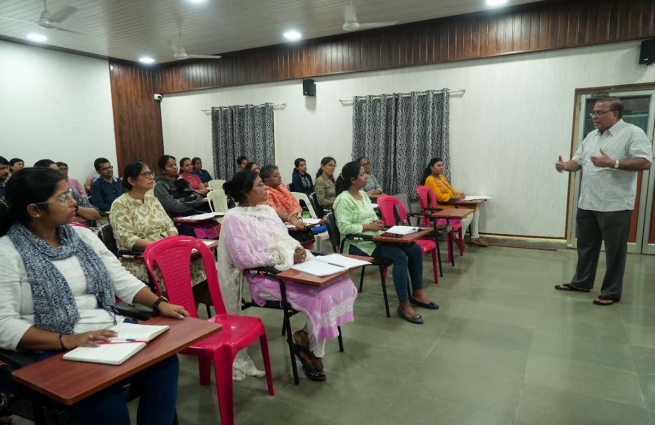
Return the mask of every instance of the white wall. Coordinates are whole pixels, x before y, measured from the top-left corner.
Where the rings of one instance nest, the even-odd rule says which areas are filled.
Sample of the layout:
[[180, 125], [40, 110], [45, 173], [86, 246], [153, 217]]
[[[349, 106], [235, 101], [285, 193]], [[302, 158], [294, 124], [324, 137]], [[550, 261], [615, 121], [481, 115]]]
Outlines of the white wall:
[[311, 171], [317, 169], [321, 158], [328, 155], [335, 157], [339, 167], [351, 159], [352, 137], [352, 106], [343, 106], [336, 99], [362, 95], [444, 88], [467, 90], [464, 96], [451, 98], [451, 165], [453, 186], [468, 193], [494, 196], [484, 207], [480, 224], [482, 232], [532, 236], [565, 237], [568, 178], [554, 171], [554, 164], [559, 154], [568, 159], [570, 151], [575, 88], [579, 88], [655, 81], [655, 70], [638, 64], [639, 41], [616, 44], [385, 71], [354, 74], [316, 79], [317, 95], [315, 99], [303, 97], [301, 80], [212, 90], [166, 96], [161, 104], [165, 153], [177, 156], [202, 156], [206, 168], [213, 172], [211, 156], [211, 118], [200, 109], [238, 104], [287, 103], [286, 109], [276, 112], [277, 160], [285, 182], [289, 182], [294, 158], [301, 156], [306, 158]]
[[24, 159], [28, 167], [41, 158], [66, 162], [69, 166], [69, 175], [78, 179], [83, 183], [88, 173], [94, 172], [93, 161], [101, 155], [116, 164], [116, 152], [108, 61], [42, 49], [14, 43], [0, 41], [0, 125], [0, 154], [9, 160], [13, 157]]

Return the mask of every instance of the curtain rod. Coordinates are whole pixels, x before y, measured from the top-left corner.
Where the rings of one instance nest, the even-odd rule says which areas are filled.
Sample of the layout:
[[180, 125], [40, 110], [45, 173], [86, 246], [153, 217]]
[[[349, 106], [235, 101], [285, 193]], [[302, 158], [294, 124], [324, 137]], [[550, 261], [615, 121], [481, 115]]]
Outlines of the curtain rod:
[[[459, 90], [455, 90], [449, 91], [451, 95], [459, 95], [459, 94], [463, 95], [466, 91], [465, 89], [457, 89]], [[338, 99], [343, 105], [350, 104], [351, 104], [355, 101], [351, 98], [349, 99]], [[402, 94], [401, 97], [410, 97], [413, 95], [409, 94]], [[418, 95], [421, 96], [425, 95], [429, 92], [419, 92]], [[373, 96], [372, 99], [381, 99], [381, 96]]]
[[[273, 105], [273, 109], [283, 109], [288, 105], [285, 103], [281, 103], [283, 104], [279, 104]], [[207, 113], [211, 113], [212, 109], [211, 108], [209, 109], [201, 109], [201, 111]], [[267, 104], [262, 104], [258, 105], [255, 105], [255, 107], [262, 107], [266, 105]], [[245, 109], [245, 106], [240, 106], [239, 109]], [[217, 107], [220, 108], [230, 108], [228, 107]]]

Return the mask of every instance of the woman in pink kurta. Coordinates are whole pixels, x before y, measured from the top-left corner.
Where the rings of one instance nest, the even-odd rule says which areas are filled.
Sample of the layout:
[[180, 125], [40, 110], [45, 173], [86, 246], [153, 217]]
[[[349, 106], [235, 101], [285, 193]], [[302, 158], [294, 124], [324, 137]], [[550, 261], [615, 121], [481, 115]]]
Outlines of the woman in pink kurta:
[[192, 189], [202, 196], [205, 197], [209, 191], [205, 184], [201, 181], [199, 177], [192, 173], [193, 167], [191, 159], [187, 157], [180, 159], [180, 177], [187, 181]]
[[[259, 206], [267, 197], [266, 188], [260, 177], [250, 170], [237, 173], [232, 180], [224, 185], [225, 192], [239, 203], [239, 207], [229, 210], [224, 217], [219, 246], [219, 275], [223, 297], [229, 313], [237, 314], [240, 307], [243, 270], [270, 265], [281, 271], [289, 269], [292, 265], [313, 258], [312, 254], [301, 247], [297, 241], [289, 236], [287, 229], [273, 209], [266, 205]], [[324, 287], [315, 287], [285, 280], [287, 299], [290, 305], [307, 316], [306, 326], [293, 334], [298, 356], [303, 364], [303, 370], [308, 378], [314, 380], [326, 380], [321, 359], [324, 355], [325, 339], [338, 337], [338, 326], [354, 321], [353, 306], [358, 292], [349, 278], [343, 277]], [[281, 299], [278, 279], [257, 275], [247, 275], [253, 300], [262, 306], [267, 298]]]

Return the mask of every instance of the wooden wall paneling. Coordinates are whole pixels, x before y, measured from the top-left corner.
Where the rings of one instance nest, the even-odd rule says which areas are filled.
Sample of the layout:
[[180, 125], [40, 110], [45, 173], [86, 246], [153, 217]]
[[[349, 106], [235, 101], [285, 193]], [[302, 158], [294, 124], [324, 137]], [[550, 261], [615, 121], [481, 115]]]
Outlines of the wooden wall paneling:
[[119, 167], [137, 155], [149, 161], [161, 154], [163, 147], [159, 106], [152, 98], [153, 93], [172, 93], [198, 89], [232, 86], [329, 75], [339, 73], [368, 71], [440, 63], [458, 60], [589, 45], [638, 39], [655, 36], [655, 0], [553, 0], [519, 6], [502, 11], [486, 12], [373, 30], [351, 33], [295, 44], [286, 44], [224, 54], [220, 61], [180, 61], [149, 69], [122, 61], [109, 61], [115, 67], [111, 74], [112, 97]]

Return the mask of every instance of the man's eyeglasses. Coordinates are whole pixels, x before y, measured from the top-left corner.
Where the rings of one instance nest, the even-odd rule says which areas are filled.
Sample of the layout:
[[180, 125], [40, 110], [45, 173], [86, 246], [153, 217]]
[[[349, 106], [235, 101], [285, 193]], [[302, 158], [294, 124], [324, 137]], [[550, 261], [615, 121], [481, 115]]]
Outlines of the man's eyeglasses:
[[156, 174], [152, 171], [146, 171], [141, 173], [140, 172], [140, 176], [144, 177], [145, 178], [154, 177], [155, 175]]
[[69, 205], [69, 200], [74, 200], [73, 189], [69, 188], [67, 192], [59, 196], [52, 200], [37, 203], [37, 205], [41, 205], [53, 203], [60, 203], [65, 205]]
[[101, 171], [113, 170], [113, 168], [115, 167], [111, 166], [106, 166], [108, 167], [104, 167], [99, 170]]
[[594, 111], [590, 113], [589, 114], [591, 118], [594, 118], [596, 116], [600, 117], [610, 112], [612, 112], [615, 110], [610, 110], [604, 111], [598, 110], [600, 111]]

